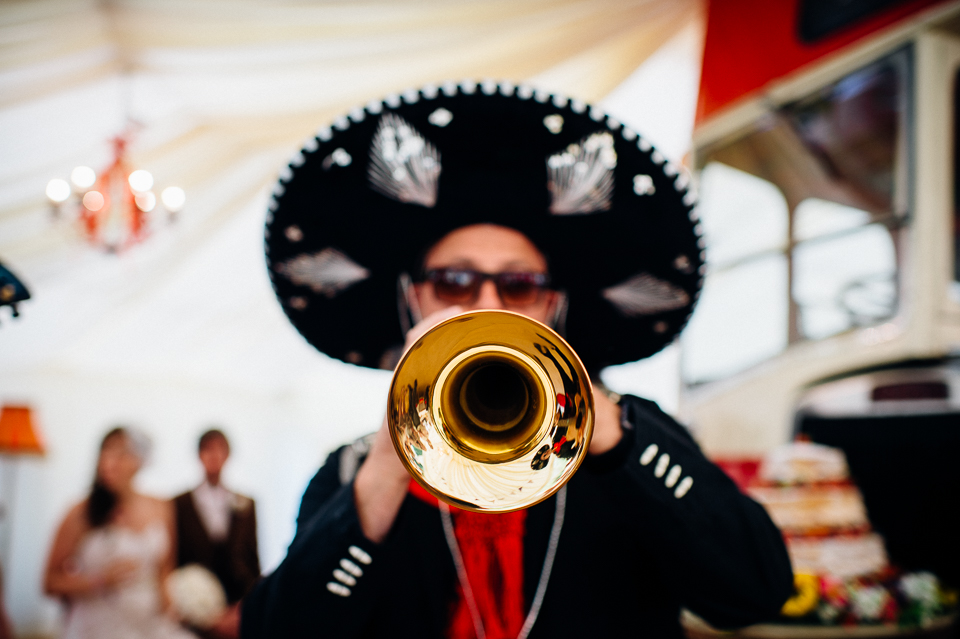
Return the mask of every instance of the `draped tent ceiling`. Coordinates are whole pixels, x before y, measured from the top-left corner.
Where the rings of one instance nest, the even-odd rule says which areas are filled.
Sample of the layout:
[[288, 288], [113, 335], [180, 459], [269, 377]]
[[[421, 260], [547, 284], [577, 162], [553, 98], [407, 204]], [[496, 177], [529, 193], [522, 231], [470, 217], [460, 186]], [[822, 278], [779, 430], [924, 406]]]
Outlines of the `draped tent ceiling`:
[[[139, 364], [144, 370], [209, 373], [208, 361], [237, 361], [256, 339], [259, 351], [288, 352], [293, 344], [289, 330], [277, 338], [280, 315], [270, 300], [259, 251], [265, 195], [283, 163], [315, 129], [371, 98], [450, 78], [502, 77], [595, 103], [620, 84], [659, 46], [701, 17], [698, 0], [471, 0], [299, 2], [191, 0], [87, 2], [64, 0], [32, 0], [0, 4], [0, 259], [26, 279], [36, 299], [24, 305], [25, 317], [0, 328], [0, 373], [41, 365], [126, 371]], [[100, 255], [85, 245], [73, 225], [52, 220], [43, 192], [50, 177], [67, 177], [72, 167], [83, 163], [99, 169], [109, 161], [109, 140], [133, 120], [137, 129], [129, 152], [134, 165], [151, 170], [158, 186], [177, 185], [187, 190], [187, 206], [174, 226], [161, 228], [145, 243], [120, 256]], [[219, 368], [215, 375], [243, 374], [241, 364]], [[285, 359], [281, 382], [304, 354]]]

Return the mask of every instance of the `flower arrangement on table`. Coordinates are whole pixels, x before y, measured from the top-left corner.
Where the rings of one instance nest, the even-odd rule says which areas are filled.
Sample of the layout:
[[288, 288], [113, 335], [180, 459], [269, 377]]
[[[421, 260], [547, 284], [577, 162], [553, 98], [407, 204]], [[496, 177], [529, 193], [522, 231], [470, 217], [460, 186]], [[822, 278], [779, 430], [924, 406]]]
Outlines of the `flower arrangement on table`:
[[903, 627], [926, 627], [936, 618], [957, 611], [958, 592], [942, 588], [936, 576], [928, 572], [901, 573], [891, 568], [874, 574], [845, 579], [829, 576], [795, 574], [796, 594], [784, 604], [781, 614], [785, 620], [797, 623], [831, 625], [894, 624]]

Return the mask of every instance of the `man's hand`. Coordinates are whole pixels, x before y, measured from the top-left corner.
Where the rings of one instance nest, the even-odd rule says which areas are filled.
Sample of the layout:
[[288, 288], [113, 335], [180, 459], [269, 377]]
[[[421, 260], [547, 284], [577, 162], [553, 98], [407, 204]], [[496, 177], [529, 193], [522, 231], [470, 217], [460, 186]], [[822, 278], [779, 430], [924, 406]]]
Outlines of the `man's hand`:
[[210, 633], [215, 637], [222, 639], [236, 639], [239, 637], [240, 621], [240, 605], [237, 603], [227, 608], [214, 623], [209, 629]]
[[464, 312], [462, 307], [454, 305], [435, 312], [429, 315], [414, 326], [408, 332], [406, 336], [404, 348], [404, 354], [418, 340], [426, 333], [444, 320], [448, 319]]
[[594, 387], [594, 398], [595, 418], [593, 435], [589, 446], [588, 453], [594, 455], [605, 453], [615, 447], [620, 441], [622, 437], [621, 418], [621, 411], [620, 406], [607, 397], [605, 393]]
[[[389, 532], [408, 489], [410, 475], [398, 457], [389, 432], [386, 417], [377, 433], [369, 454], [357, 473], [354, 483], [354, 497], [362, 530], [367, 538], [376, 543], [382, 542]], [[421, 321], [408, 332], [405, 343], [405, 352], [430, 329], [441, 322], [462, 312], [460, 307], [452, 306], [433, 313]]]

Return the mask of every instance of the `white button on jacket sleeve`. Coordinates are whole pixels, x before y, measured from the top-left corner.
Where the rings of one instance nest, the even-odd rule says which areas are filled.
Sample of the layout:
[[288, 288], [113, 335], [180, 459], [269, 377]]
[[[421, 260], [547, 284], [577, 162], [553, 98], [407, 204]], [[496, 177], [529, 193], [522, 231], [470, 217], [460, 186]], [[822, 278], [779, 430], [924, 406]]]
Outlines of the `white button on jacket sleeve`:
[[366, 552], [360, 548], [354, 545], [351, 545], [348, 550], [350, 555], [356, 560], [362, 564], [367, 565], [372, 564], [372, 559], [370, 555]]
[[659, 450], [658, 444], [650, 444], [643, 452], [639, 459], [640, 464], [644, 466], [650, 464], [657, 454]]
[[680, 465], [674, 465], [670, 470], [665, 479], [665, 484], [667, 488], [672, 488], [676, 484], [680, 477], [682, 472], [682, 469]]
[[333, 572], [334, 577], [339, 581], [344, 584], [348, 586], [356, 586], [356, 579], [342, 570], [336, 568]]
[[680, 482], [675, 491], [674, 494], [677, 499], [681, 498], [687, 494], [693, 485], [693, 480], [691, 476], [687, 476]]
[[657, 464], [654, 471], [654, 475], [658, 478], [660, 478], [664, 476], [670, 463], [670, 454], [664, 453], [658, 460]]
[[329, 582], [326, 586], [328, 590], [332, 593], [342, 597], [347, 597], [351, 595], [351, 590], [347, 587], [339, 583], [335, 582]]
[[361, 568], [353, 562], [345, 558], [340, 560], [340, 567], [348, 573], [354, 577], [358, 578], [362, 576], [363, 572]]

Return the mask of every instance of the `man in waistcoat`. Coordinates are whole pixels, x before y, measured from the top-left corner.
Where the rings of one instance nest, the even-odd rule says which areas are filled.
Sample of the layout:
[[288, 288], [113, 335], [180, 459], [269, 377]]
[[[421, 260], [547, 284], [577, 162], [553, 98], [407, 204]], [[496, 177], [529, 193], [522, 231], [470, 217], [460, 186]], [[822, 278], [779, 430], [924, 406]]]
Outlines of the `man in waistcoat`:
[[[230, 445], [225, 435], [220, 429], [209, 429], [200, 438], [198, 448], [199, 458], [205, 472], [204, 482], [198, 488], [174, 497], [177, 525], [177, 565], [198, 564], [204, 566], [216, 576], [223, 587], [230, 608], [224, 618], [212, 629], [214, 636], [235, 634], [236, 620], [229, 624], [228, 619], [236, 616], [236, 604], [253, 586], [260, 575], [256, 527], [255, 503], [251, 498], [229, 490], [221, 482], [222, 470], [230, 455]], [[233, 633], [228, 631], [230, 625], [234, 627]]]

